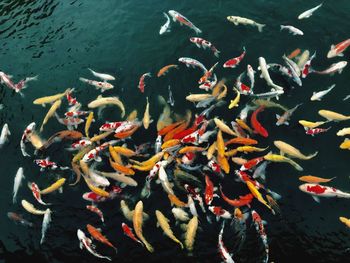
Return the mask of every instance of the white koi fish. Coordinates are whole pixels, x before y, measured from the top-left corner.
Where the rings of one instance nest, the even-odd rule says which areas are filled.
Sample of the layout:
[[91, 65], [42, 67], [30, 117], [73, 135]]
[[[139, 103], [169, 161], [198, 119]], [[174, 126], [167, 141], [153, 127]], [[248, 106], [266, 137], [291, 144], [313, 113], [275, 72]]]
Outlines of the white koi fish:
[[169, 17], [166, 13], [163, 12], [164, 16], [167, 20], [165, 24], [161, 26], [159, 33], [161, 35], [163, 34], [171, 31], [170, 28], [170, 21], [171, 21]]
[[304, 35], [304, 33], [299, 29], [293, 26], [287, 25], [280, 25], [280, 27], [281, 31], [285, 29], [287, 30], [294, 35]]
[[88, 68], [89, 71], [96, 77], [101, 79], [106, 82], [107, 81], [111, 81], [115, 80], [115, 77], [111, 75], [103, 73], [99, 73], [92, 70], [93, 69]]
[[244, 25], [248, 25], [255, 26], [257, 27], [259, 32], [262, 32], [263, 28], [263, 27], [267, 26], [265, 24], [261, 24], [256, 22], [255, 21], [250, 19], [237, 16], [229, 16], [228, 15], [227, 20], [231, 22], [236, 26], [240, 24]]
[[336, 85], [334, 83], [333, 85], [328, 88], [328, 89], [317, 92], [313, 92], [313, 94], [311, 98], [309, 99], [312, 101], [316, 101], [314, 100], [320, 101], [321, 101], [321, 100], [323, 97], [324, 96], [332, 90]]
[[7, 123], [6, 122], [3, 126], [2, 131], [1, 129], [0, 142], [0, 148], [2, 148], [3, 147], [5, 143], [9, 141], [8, 136], [12, 135], [10, 131]]
[[318, 71], [314, 70], [313, 72], [317, 73], [318, 74], [331, 74], [331, 75], [337, 72], [340, 74], [341, 74], [343, 70], [347, 65], [348, 62], [346, 61], [339, 61], [341, 62], [334, 63], [327, 69], [322, 71]]
[[16, 175], [15, 176], [13, 190], [13, 203], [16, 203], [16, 199], [19, 188], [21, 185], [22, 181], [25, 177], [24, 176], [23, 168], [21, 166], [17, 171]]
[[298, 16], [299, 21], [300, 19], [309, 18], [311, 16], [312, 16], [313, 13], [323, 5], [323, 3], [319, 4], [319, 5], [315, 7], [305, 11]]
[[268, 66], [267, 66], [265, 58], [261, 57], [259, 57], [259, 65], [258, 70], [262, 71], [260, 77], [265, 79], [268, 85], [270, 86], [277, 91], [283, 91], [284, 89], [284, 88], [277, 85], [273, 83], [273, 82], [269, 74], [268, 70]]
[[198, 67], [203, 70], [204, 74], [205, 73], [208, 71], [204, 65], [200, 62], [199, 61], [192, 58], [184, 57], [182, 57], [177, 60], [182, 63], [183, 63], [188, 67], [194, 67], [192, 68]]
[[41, 245], [44, 242], [47, 230], [50, 224], [51, 220], [51, 211], [48, 207], [45, 212], [42, 224], [42, 233], [40, 243]]

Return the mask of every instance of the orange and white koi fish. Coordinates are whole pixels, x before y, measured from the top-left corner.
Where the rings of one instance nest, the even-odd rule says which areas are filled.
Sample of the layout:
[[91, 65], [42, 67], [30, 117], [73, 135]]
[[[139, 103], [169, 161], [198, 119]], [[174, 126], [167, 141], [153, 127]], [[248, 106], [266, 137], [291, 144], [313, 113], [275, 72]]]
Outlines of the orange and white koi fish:
[[89, 224], [86, 225], [87, 229], [91, 236], [96, 240], [113, 248], [117, 254], [117, 248], [97, 229], [91, 225]]
[[331, 48], [327, 54], [327, 58], [332, 58], [338, 56], [343, 56], [343, 52], [350, 46], [350, 39], [347, 39], [341, 42], [336, 45], [332, 45]]
[[102, 222], [103, 224], [104, 222], [104, 217], [102, 211], [95, 206], [93, 205], [87, 205], [86, 208], [90, 211], [96, 213], [100, 218]]
[[80, 244], [79, 243], [81, 249], [85, 248], [87, 251], [96, 257], [101, 258], [108, 259], [106, 260], [112, 261], [111, 257], [103, 256], [99, 254], [94, 250], [95, 248], [96, 247], [92, 244], [92, 240], [90, 238], [86, 237], [85, 233], [79, 229], [77, 231], [77, 236], [79, 240]]

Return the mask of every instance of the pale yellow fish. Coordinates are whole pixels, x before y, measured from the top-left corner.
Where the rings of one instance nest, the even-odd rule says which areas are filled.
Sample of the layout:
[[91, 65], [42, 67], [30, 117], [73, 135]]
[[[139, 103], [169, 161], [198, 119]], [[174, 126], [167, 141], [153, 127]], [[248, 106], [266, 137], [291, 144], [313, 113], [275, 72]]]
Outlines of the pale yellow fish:
[[90, 169], [87, 163], [82, 160], [80, 160], [79, 163], [81, 169], [84, 175], [86, 175], [88, 178], [90, 175]]
[[350, 133], [350, 127], [346, 128], [344, 128], [340, 130], [337, 132], [337, 136], [342, 136], [349, 135]]
[[117, 181], [128, 186], [136, 187], [138, 185], [137, 181], [136, 181], [132, 178], [121, 173], [115, 172], [108, 172], [96, 171], [96, 170], [94, 171], [101, 175], [105, 177], [107, 177]]
[[39, 149], [40, 149], [45, 145], [45, 141], [35, 132], [32, 132], [32, 133], [28, 135], [27, 139], [30, 141], [34, 148], [38, 150]]
[[253, 130], [245, 123], [246, 122], [240, 119], [236, 118], [235, 120], [240, 127], [246, 130], [250, 133], [252, 134], [253, 132]]
[[[123, 200], [121, 200], [120, 204], [121, 210], [123, 214], [126, 219], [132, 222], [133, 221], [134, 211], [135, 210], [130, 210], [125, 201]], [[149, 219], [149, 215], [144, 212], [143, 213], [143, 218], [144, 220], [148, 220]]]
[[170, 116], [171, 114], [171, 110], [168, 104], [166, 104], [163, 109], [163, 111], [160, 116], [157, 122], [157, 131], [159, 131], [165, 127], [171, 124], [172, 122], [172, 120]]
[[98, 142], [104, 139], [113, 133], [113, 131], [106, 131], [106, 132], [96, 135], [95, 135], [89, 140], [92, 142]]
[[28, 212], [35, 215], [44, 215], [46, 211], [44, 210], [39, 210], [34, 207], [33, 204], [32, 204], [27, 201], [23, 199], [21, 202], [23, 208]]
[[346, 116], [342, 114], [335, 112], [327, 110], [319, 110], [318, 114], [330, 121], [340, 121], [349, 120], [350, 118], [350, 116]]
[[239, 157], [232, 157], [231, 160], [235, 163], [239, 165], [243, 165], [243, 164], [247, 163], [247, 159], [246, 159]]
[[246, 152], [244, 153], [253, 152], [260, 152], [264, 151], [268, 149], [268, 147], [264, 148], [262, 148], [251, 146], [241, 146], [234, 149], [238, 152]]
[[226, 80], [224, 79], [223, 79], [217, 83], [212, 90], [212, 94], [215, 98], [216, 96], [216, 100], [219, 100], [227, 96], [227, 93], [228, 89], [226, 85], [225, 84]]
[[149, 252], [154, 252], [154, 249], [151, 244], [147, 241], [143, 235], [142, 229], [143, 223], [143, 202], [140, 200], [136, 205], [134, 210], [133, 221], [133, 225], [136, 236], [143, 242]]
[[86, 119], [85, 128], [85, 134], [87, 138], [91, 138], [89, 136], [89, 131], [92, 121], [93, 123], [94, 117], [94, 113], [95, 112], [91, 111]]
[[62, 101], [63, 100], [59, 99], [55, 101], [52, 105], [44, 118], [44, 119], [40, 128], [40, 132], [44, 131], [43, 130], [44, 125], [47, 123], [50, 118], [54, 115], [57, 110], [61, 105]]
[[146, 107], [143, 118], [143, 125], [145, 129], [148, 129], [149, 127], [150, 121], [149, 106], [149, 102], [148, 97], [146, 97], [146, 101], [147, 101]]
[[350, 141], [347, 137], [343, 142], [344, 143], [341, 143], [339, 147], [341, 148], [339, 149], [349, 149], [350, 151]]
[[264, 156], [264, 159], [272, 162], [285, 162], [291, 164], [295, 169], [299, 171], [303, 171], [303, 168], [298, 164], [292, 160], [284, 156], [270, 153]]
[[103, 197], [109, 197], [109, 193], [104, 190], [93, 185], [92, 181], [84, 175], [83, 176], [83, 177], [86, 183], [90, 190], [98, 195], [102, 196]]
[[301, 153], [300, 150], [299, 150], [291, 145], [286, 143], [282, 141], [274, 141], [274, 145], [283, 153], [293, 158], [293, 157], [296, 158], [304, 160], [308, 160], [313, 158], [318, 154], [317, 150], [315, 153], [308, 155], [307, 156]]
[[339, 217], [339, 220], [343, 223], [349, 228], [350, 228], [350, 219], [343, 217]]
[[182, 242], [177, 239], [173, 233], [168, 222], [169, 222], [169, 219], [164, 216], [159, 210], [156, 210], [155, 213], [157, 218], [158, 224], [162, 229], [167, 236], [174, 241], [180, 245], [183, 250], [183, 246]]
[[253, 103], [254, 104], [258, 106], [263, 106], [267, 108], [279, 108], [283, 110], [284, 111], [288, 111], [289, 109], [280, 104], [274, 102], [269, 100], [260, 99], [256, 99], [252, 101]]
[[271, 210], [271, 208], [268, 204], [264, 199], [258, 190], [254, 185], [252, 182], [248, 181], [246, 181], [247, 186], [251, 192], [254, 197], [260, 202], [263, 204]]
[[128, 116], [126, 120], [129, 121], [134, 121], [137, 117], [138, 113], [136, 109], [135, 110], [131, 112]]
[[232, 100], [231, 100], [229, 105], [228, 108], [231, 109], [234, 107], [238, 107], [239, 105], [240, 98], [240, 94], [239, 90], [236, 89], [238, 88], [233, 87], [233, 88], [236, 92], [236, 97]]
[[186, 248], [189, 252], [193, 251], [193, 247], [195, 240], [196, 235], [198, 226], [198, 217], [196, 216], [194, 216], [189, 222], [187, 225], [187, 229], [185, 235], [185, 246]]
[[52, 192], [60, 188], [65, 183], [66, 179], [65, 178], [61, 178], [59, 179], [54, 183], [48, 187], [40, 191], [40, 193], [44, 195], [45, 194], [51, 193]]
[[209, 147], [207, 153], [207, 159], [210, 160], [211, 160], [216, 150], [217, 150], [216, 141], [214, 141]]
[[40, 97], [42, 98], [38, 98], [32, 102], [34, 103], [33, 104], [46, 106], [44, 105], [51, 103], [60, 99], [65, 96], [66, 96], [67, 93], [71, 91], [71, 89], [67, 89], [65, 92], [50, 96]]
[[299, 120], [299, 124], [301, 124], [304, 128], [308, 128], [312, 129], [320, 126], [328, 122], [329, 121], [322, 121], [314, 122], [303, 120]]
[[226, 133], [230, 135], [237, 136], [238, 136], [237, 134], [224, 123], [225, 122], [217, 118], [214, 118], [214, 121], [216, 125], [221, 131]]
[[89, 108], [96, 108], [108, 105], [114, 105], [120, 108], [121, 110], [121, 117], [123, 118], [125, 115], [125, 109], [124, 104], [120, 101], [118, 97], [103, 97], [99, 96], [98, 98], [90, 102], [88, 105]]
[[198, 102], [211, 98], [212, 98], [214, 97], [210, 94], [191, 94], [186, 97], [186, 100], [193, 102]]

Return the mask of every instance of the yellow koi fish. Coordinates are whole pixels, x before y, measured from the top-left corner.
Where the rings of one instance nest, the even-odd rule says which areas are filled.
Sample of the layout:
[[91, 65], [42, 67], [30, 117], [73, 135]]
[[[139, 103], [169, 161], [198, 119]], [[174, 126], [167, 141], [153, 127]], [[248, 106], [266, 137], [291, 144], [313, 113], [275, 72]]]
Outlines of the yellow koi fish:
[[147, 101], [146, 107], [143, 118], [143, 125], [145, 129], [148, 129], [149, 127], [150, 122], [151, 120], [150, 121], [149, 106], [149, 102], [148, 97], [146, 97], [146, 101]]
[[295, 169], [299, 171], [303, 171], [303, 168], [298, 164], [292, 160], [284, 156], [270, 153], [266, 155], [265, 154], [264, 159], [273, 162], [285, 162], [291, 164]]
[[251, 134], [253, 133], [253, 131], [243, 120], [236, 118], [235, 120], [240, 127], [246, 130]]
[[350, 118], [350, 116], [346, 116], [342, 114], [327, 110], [319, 110], [318, 114], [330, 121], [340, 121], [349, 120]]
[[238, 135], [231, 129], [221, 120], [217, 118], [214, 118], [214, 121], [216, 125], [219, 129], [221, 131], [230, 135], [237, 136], [238, 138]]
[[339, 217], [339, 220], [343, 223], [348, 227], [350, 228], [350, 219], [343, 217]]
[[167, 236], [174, 241], [180, 245], [183, 250], [183, 246], [182, 242], [177, 239], [174, 235], [172, 231], [168, 222], [169, 222], [169, 219], [164, 216], [159, 210], [156, 210], [155, 213], [157, 218], [158, 224], [162, 229]]
[[271, 210], [271, 208], [268, 204], [264, 199], [258, 190], [254, 185], [252, 182], [248, 181], [246, 181], [247, 186], [251, 192], [254, 197], [260, 202], [263, 204]]
[[187, 225], [187, 229], [185, 235], [185, 243], [186, 249], [190, 252], [194, 251], [193, 250], [193, 247], [195, 240], [196, 235], [198, 226], [198, 217], [196, 216], [194, 216], [189, 222]]
[[262, 148], [251, 146], [241, 146], [236, 148], [236, 150], [239, 152], [243, 152], [247, 153], [254, 152], [260, 152], [264, 151], [268, 149], [268, 147], [264, 148]]
[[44, 195], [45, 194], [51, 193], [52, 192], [60, 188], [65, 183], [66, 179], [65, 178], [61, 178], [59, 179], [54, 183], [48, 187], [40, 191], [40, 193]]
[[60, 99], [65, 96], [67, 96], [65, 95], [71, 91], [71, 89], [67, 89], [65, 92], [50, 96], [40, 97], [42, 98], [37, 98], [37, 99], [33, 101], [33, 104], [45, 106], [47, 104], [49, 104]]
[[43, 130], [44, 125], [45, 125], [48, 121], [55, 113], [60, 106], [62, 102], [62, 100], [60, 99], [58, 100], [56, 100], [52, 105], [44, 118], [44, 119], [40, 128], [40, 132], [44, 131]]
[[350, 128], [344, 128], [342, 129], [337, 132], [337, 136], [342, 136], [349, 135], [350, 133]]
[[85, 127], [85, 134], [87, 138], [91, 138], [89, 136], [89, 129], [94, 118], [94, 113], [95, 112], [91, 111], [88, 116], [86, 120]]
[[[120, 204], [121, 210], [123, 214], [126, 219], [132, 222], [133, 221], [134, 211], [135, 210], [130, 210], [125, 201], [123, 200], [121, 200]], [[148, 220], [149, 219], [149, 215], [144, 212], [143, 213], [143, 218], [144, 220]]]
[[317, 155], [318, 153], [317, 151], [313, 154], [307, 156], [301, 153], [299, 150], [292, 146], [282, 141], [274, 141], [274, 145], [281, 151], [281, 153], [288, 155], [288, 156], [304, 160], [308, 160], [311, 159]]
[[143, 202], [140, 200], [136, 205], [134, 210], [133, 221], [133, 225], [135, 232], [136, 236], [144, 243], [148, 251], [152, 253], [154, 250], [154, 249], [151, 244], [147, 241], [143, 235], [142, 231], [143, 221]]
[[339, 147], [341, 148], [339, 149], [350, 149], [350, 141], [347, 137], [343, 142], [344, 143], [341, 143]]
[[218, 156], [219, 156], [223, 157], [225, 152], [225, 146], [221, 130], [219, 130], [218, 134], [217, 132], [216, 148], [217, 146]]
[[120, 108], [121, 112], [121, 117], [123, 118], [125, 115], [125, 109], [124, 104], [120, 101], [118, 97], [103, 97], [99, 96], [98, 98], [90, 102], [88, 105], [89, 108], [96, 108], [108, 105], [114, 105]]
[[328, 122], [329, 121], [322, 121], [314, 122], [303, 120], [299, 120], [299, 124], [301, 124], [304, 128], [308, 128], [312, 129], [322, 125]]
[[231, 100], [229, 105], [228, 108], [231, 109], [234, 107], [238, 107], [239, 106], [240, 96], [240, 92], [236, 89], [238, 88], [233, 87], [233, 88], [235, 91], [237, 95], [236, 96], [234, 99], [235, 100]]
[[21, 202], [22, 205], [25, 210], [30, 213], [36, 215], [43, 215], [47, 212], [43, 210], [39, 210], [34, 207], [33, 204], [32, 204], [27, 201], [23, 199]]
[[131, 112], [128, 116], [126, 120], [129, 121], [134, 121], [137, 117], [138, 113], [137, 110], [135, 110]]

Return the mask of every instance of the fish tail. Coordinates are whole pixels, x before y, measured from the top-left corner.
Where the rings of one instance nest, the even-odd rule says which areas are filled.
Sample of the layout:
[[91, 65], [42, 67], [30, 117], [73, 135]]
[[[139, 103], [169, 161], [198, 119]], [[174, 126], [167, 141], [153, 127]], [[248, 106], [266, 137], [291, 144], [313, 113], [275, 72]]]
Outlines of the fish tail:
[[195, 30], [196, 34], [199, 34], [203, 32], [199, 29], [200, 28], [195, 27], [193, 29]]
[[263, 30], [263, 27], [267, 26], [264, 24], [257, 24], [258, 30], [260, 32], [264, 31]]
[[289, 162], [295, 169], [299, 171], [303, 171], [303, 169], [300, 165], [295, 162], [291, 160]]
[[88, 80], [84, 78], [80, 77], [79, 80], [83, 82], [88, 82]]
[[149, 243], [145, 240], [143, 240], [143, 242], [145, 245], [147, 249], [150, 253], [153, 253], [154, 251], [154, 249], [150, 243]]
[[314, 152], [316, 153], [306, 156], [306, 158], [304, 159], [308, 160], [314, 158], [318, 153], [318, 151]]
[[220, 51], [219, 50], [215, 50], [214, 52], [214, 56], [218, 58], [219, 58]]

